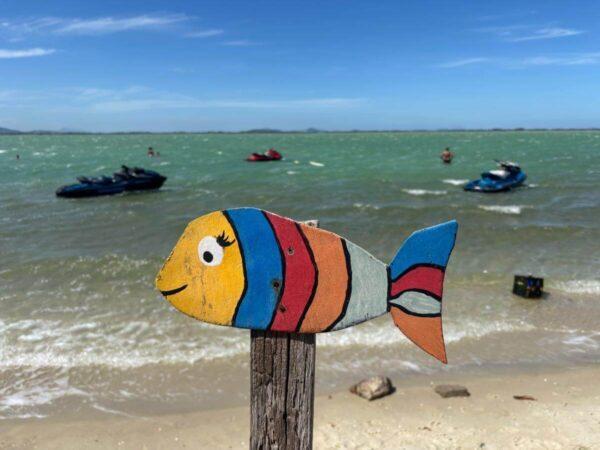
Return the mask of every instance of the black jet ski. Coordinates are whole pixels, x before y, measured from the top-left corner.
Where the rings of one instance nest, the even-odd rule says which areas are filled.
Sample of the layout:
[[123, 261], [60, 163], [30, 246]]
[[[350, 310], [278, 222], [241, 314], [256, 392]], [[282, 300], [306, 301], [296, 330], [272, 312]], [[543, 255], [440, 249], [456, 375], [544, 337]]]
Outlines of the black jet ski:
[[501, 161], [495, 160], [498, 165], [498, 169], [482, 173], [480, 179], [471, 181], [464, 186], [464, 190], [471, 191], [489, 193], [508, 191], [513, 188], [522, 185], [526, 178], [526, 174], [521, 169], [519, 165], [513, 162], [507, 161]]
[[60, 187], [56, 192], [57, 197], [76, 198], [118, 194], [127, 191], [159, 189], [167, 178], [154, 171], [135, 167], [132, 169], [126, 166], [122, 166], [121, 170], [113, 174], [113, 178], [105, 176], [90, 178], [81, 176], [77, 178], [79, 183]]

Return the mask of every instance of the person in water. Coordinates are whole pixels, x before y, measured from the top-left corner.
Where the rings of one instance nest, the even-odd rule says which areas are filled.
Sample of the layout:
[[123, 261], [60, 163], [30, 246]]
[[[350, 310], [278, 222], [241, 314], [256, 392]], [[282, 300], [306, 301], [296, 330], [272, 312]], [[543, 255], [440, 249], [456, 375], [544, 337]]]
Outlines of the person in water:
[[147, 155], [150, 157], [154, 157], [155, 155], [155, 153], [152, 147], [148, 147]]
[[446, 147], [443, 151], [440, 156], [443, 162], [448, 163], [450, 163], [452, 160], [454, 156], [454, 154], [455, 153], [451, 152], [449, 147]]

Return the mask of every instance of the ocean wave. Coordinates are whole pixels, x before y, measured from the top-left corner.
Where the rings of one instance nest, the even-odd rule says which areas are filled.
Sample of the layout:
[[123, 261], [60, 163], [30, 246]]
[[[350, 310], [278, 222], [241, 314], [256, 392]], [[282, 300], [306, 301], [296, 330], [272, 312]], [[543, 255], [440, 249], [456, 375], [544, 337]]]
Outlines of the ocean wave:
[[437, 190], [415, 189], [402, 189], [402, 191], [410, 195], [420, 196], [425, 195], [446, 195], [448, 191], [444, 190]]
[[63, 376], [44, 383], [38, 383], [28, 386], [26, 380], [22, 378], [0, 390], [0, 419], [17, 418], [25, 419], [28, 418], [44, 418], [46, 415], [31, 411], [31, 407], [37, 407], [48, 405], [61, 398], [68, 396], [75, 396], [88, 397], [87, 393], [70, 385], [69, 380], [67, 376]]
[[600, 332], [596, 332], [589, 334], [575, 334], [563, 339], [563, 344], [569, 346], [572, 352], [581, 353], [585, 353], [596, 350], [600, 349]]
[[[377, 347], [385, 345], [410, 344], [409, 340], [402, 335], [390, 320], [388, 325], [381, 324], [375, 325], [367, 324], [319, 336], [319, 345], [339, 347], [358, 345], [370, 347]], [[535, 327], [522, 321], [499, 321], [483, 322], [470, 320], [457, 323], [445, 323], [444, 336], [446, 343], [454, 343], [466, 339], [477, 339], [494, 333], [507, 333], [517, 331], [530, 331]]]
[[442, 180], [444, 183], [453, 185], [458, 186], [466, 184], [469, 180], [467, 179], [446, 179]]
[[478, 209], [479, 208], [486, 211], [512, 215], [518, 215], [522, 213], [523, 209], [528, 208], [528, 206], [518, 205], [478, 205]]
[[551, 286], [557, 289], [568, 293], [581, 294], [600, 294], [600, 281], [596, 280], [571, 280], [564, 282], [559, 282]]
[[[100, 366], [121, 369], [128, 369], [157, 364], [186, 364], [236, 357], [249, 353], [249, 344], [246, 333], [229, 330], [223, 333], [215, 332], [214, 327], [204, 324], [195, 324], [197, 340], [186, 339], [187, 333], [174, 334], [175, 323], [157, 325], [154, 321], [137, 320], [124, 324], [107, 325], [105, 317], [104, 322], [96, 321], [77, 323], [66, 323], [60, 320], [29, 320], [8, 324], [0, 324], [0, 360], [4, 369], [30, 368], [35, 369], [47, 368], [60, 369]], [[390, 320], [380, 320], [332, 333], [319, 335], [319, 345], [336, 349], [349, 346], [374, 347], [390, 345], [411, 345], [409, 340], [402, 335]], [[533, 326], [521, 321], [490, 321], [484, 322], [468, 320], [455, 323], [449, 321], [445, 328], [445, 339], [447, 343], [455, 343], [467, 339], [477, 339], [492, 334], [531, 330]]]
[[368, 204], [360, 203], [354, 203], [353, 206], [359, 209], [370, 209], [377, 210], [381, 209], [381, 207], [377, 205]]
[[314, 161], [309, 161], [309, 164], [316, 167], [323, 167], [326, 166], [322, 163]]

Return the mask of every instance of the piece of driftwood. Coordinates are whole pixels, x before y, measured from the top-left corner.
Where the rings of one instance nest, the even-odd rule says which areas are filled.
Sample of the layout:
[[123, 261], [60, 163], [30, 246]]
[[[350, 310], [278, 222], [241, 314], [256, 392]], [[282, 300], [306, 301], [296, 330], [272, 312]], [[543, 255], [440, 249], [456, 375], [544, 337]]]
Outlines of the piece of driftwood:
[[512, 397], [516, 400], [527, 401], [536, 401], [538, 400], [534, 397], [529, 395], [515, 395]]

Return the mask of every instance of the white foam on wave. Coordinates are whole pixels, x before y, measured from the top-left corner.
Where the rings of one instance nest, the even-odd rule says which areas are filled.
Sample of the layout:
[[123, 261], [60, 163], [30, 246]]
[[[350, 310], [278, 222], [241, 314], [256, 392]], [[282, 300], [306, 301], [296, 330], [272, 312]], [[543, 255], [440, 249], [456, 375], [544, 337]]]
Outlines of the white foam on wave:
[[323, 167], [326, 166], [322, 163], [314, 161], [309, 161], [309, 164], [316, 167]]
[[7, 151], [8, 150], [0, 149], [0, 154], [6, 153]]
[[570, 293], [579, 294], [600, 294], [600, 281], [596, 280], [572, 280], [564, 282], [559, 282], [553, 285], [553, 287], [559, 290]]
[[[342, 330], [337, 332], [324, 334], [319, 336], [319, 345], [338, 347], [357, 345], [372, 347], [376, 347], [384, 345], [410, 344], [409, 340], [402, 335], [390, 320], [389, 325], [375, 325], [367, 324]], [[528, 331], [534, 329], [534, 326], [522, 321], [493, 321], [489, 322], [465, 321], [457, 324], [449, 323], [445, 325], [444, 336], [446, 343], [454, 343], [466, 339], [477, 339], [494, 333], [507, 333], [517, 331]]]
[[425, 195], [446, 195], [448, 191], [444, 190], [437, 190], [415, 189], [402, 189], [402, 191], [410, 195], [420, 196]]
[[589, 352], [591, 351], [600, 349], [600, 331], [595, 333], [587, 334], [575, 334], [563, 339], [563, 343], [568, 346], [571, 347], [571, 351], [581, 353]]
[[42, 418], [46, 416], [30, 409], [50, 404], [59, 399], [68, 396], [73, 396], [88, 397], [88, 393], [74, 387], [69, 384], [69, 380], [67, 376], [63, 376], [46, 383], [37, 383], [33, 385], [28, 385], [28, 381], [23, 378], [17, 379], [14, 383], [6, 384], [6, 387], [0, 389], [0, 419], [29, 418]]
[[[201, 323], [196, 325], [203, 329], [194, 340], [175, 337], [169, 327], [159, 330], [154, 322], [142, 320], [132, 321], [120, 327], [118, 332], [107, 332], [107, 325], [99, 322], [87, 322], [66, 324], [57, 320], [25, 320], [8, 324], [0, 322], [0, 360], [4, 369], [15, 368], [69, 368], [101, 366], [123, 369], [135, 368], [151, 364], [186, 364], [235, 357], [247, 354], [250, 348], [246, 333], [229, 330], [225, 333], [215, 333], [214, 327]], [[335, 348], [352, 346], [371, 347], [390, 345], [409, 345], [410, 341], [401, 334], [390, 319], [366, 323], [359, 326], [319, 336], [319, 345]], [[521, 321], [484, 321], [464, 320], [457, 323], [450, 321], [445, 325], [445, 338], [447, 343], [454, 343], [466, 339], [476, 339], [492, 334], [531, 330], [533, 326]], [[10, 340], [14, 345], [8, 345], [7, 329], [18, 330], [19, 338]]]
[[522, 213], [523, 209], [528, 208], [528, 206], [518, 205], [478, 205], [478, 209], [479, 208], [486, 211], [512, 215], [518, 215]]
[[298, 173], [298, 172], [290, 170], [289, 169], [286, 173], [289, 175], [293, 175]]
[[467, 179], [446, 179], [442, 180], [444, 183], [453, 185], [458, 186], [466, 184], [469, 180]]
[[368, 209], [379, 210], [381, 207], [377, 205], [367, 204], [366, 204], [358, 202], [356, 203], [354, 203], [353, 206], [359, 209]]

